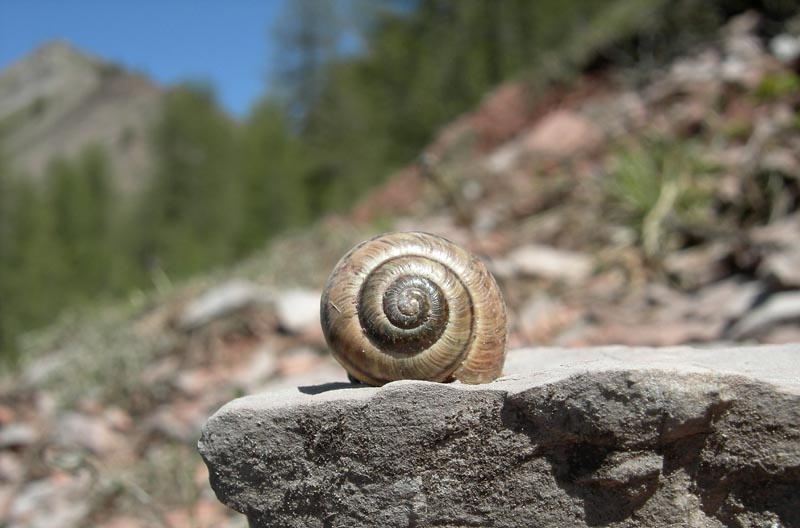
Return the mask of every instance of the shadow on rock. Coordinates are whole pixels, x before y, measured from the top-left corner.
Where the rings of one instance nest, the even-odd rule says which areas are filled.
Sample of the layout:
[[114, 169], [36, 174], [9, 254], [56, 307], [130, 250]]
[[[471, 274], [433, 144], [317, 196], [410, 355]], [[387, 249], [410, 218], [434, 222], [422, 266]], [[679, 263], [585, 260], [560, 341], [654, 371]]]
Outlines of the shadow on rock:
[[354, 389], [369, 388], [369, 386], [360, 383], [340, 382], [332, 382], [316, 385], [301, 386], [297, 389], [302, 393], [312, 395], [318, 395], [326, 392], [343, 389]]

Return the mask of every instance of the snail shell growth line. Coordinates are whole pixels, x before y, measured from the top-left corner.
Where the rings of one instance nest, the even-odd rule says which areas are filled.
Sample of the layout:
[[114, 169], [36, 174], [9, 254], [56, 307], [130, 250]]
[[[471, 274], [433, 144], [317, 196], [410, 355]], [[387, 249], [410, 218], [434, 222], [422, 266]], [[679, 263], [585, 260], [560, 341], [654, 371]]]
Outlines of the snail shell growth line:
[[443, 381], [458, 380], [473, 384], [491, 381], [500, 375], [505, 357], [506, 335], [506, 314], [501, 294], [492, 276], [478, 258], [446, 239], [425, 233], [412, 232], [382, 235], [359, 244], [340, 260], [328, 280], [321, 299], [321, 318], [324, 335], [334, 356], [354, 378], [374, 386], [400, 379]]

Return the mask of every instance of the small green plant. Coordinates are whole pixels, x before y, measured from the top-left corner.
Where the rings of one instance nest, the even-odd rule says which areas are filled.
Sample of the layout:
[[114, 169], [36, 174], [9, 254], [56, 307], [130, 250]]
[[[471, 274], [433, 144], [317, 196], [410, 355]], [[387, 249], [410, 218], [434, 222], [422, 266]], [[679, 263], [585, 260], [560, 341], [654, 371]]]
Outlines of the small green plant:
[[752, 133], [753, 127], [752, 122], [745, 119], [736, 118], [728, 121], [724, 127], [723, 132], [725, 138], [735, 141], [744, 141], [748, 139]]
[[758, 99], [765, 102], [771, 101], [795, 94], [800, 93], [800, 75], [793, 72], [780, 72], [766, 75], [762, 80], [756, 89], [755, 94]]
[[635, 231], [646, 255], [654, 257], [662, 253], [666, 248], [669, 236], [682, 227], [701, 225], [709, 221], [711, 210], [713, 183], [710, 178], [714, 171], [714, 167], [703, 161], [695, 144], [665, 139], [650, 139], [640, 144], [619, 150], [614, 159], [615, 167], [612, 172], [607, 191], [612, 214]]

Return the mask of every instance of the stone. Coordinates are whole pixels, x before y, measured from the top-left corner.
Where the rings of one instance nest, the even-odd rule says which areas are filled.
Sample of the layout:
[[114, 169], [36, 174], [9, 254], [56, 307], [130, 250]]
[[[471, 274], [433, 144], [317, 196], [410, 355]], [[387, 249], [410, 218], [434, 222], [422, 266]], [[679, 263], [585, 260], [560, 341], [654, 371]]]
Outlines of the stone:
[[188, 331], [199, 328], [213, 321], [233, 314], [255, 304], [269, 304], [272, 300], [271, 295], [263, 288], [250, 282], [239, 280], [232, 280], [208, 290], [188, 304], [179, 318], [178, 323], [179, 328]]
[[45, 479], [37, 480], [27, 484], [14, 499], [7, 517], [3, 524], [11, 528], [48, 528], [52, 527], [67, 528], [76, 528], [87, 525], [87, 517], [90, 512], [89, 502], [86, 498], [90, 490], [90, 476], [85, 473], [78, 477], [72, 477], [65, 474], [57, 473]]
[[280, 376], [286, 376], [301, 375], [315, 369], [321, 363], [323, 357], [327, 359], [328, 355], [323, 356], [313, 348], [305, 346], [301, 346], [290, 349], [284, 352], [281, 357], [276, 363], [276, 370]]
[[169, 528], [223, 528], [227, 525], [225, 511], [218, 503], [204, 500], [199, 500], [193, 504], [191, 508], [174, 509], [166, 513], [165, 517]]
[[796, 246], [783, 251], [774, 252], [766, 256], [763, 262], [759, 266], [758, 271], [761, 275], [773, 280], [782, 286], [788, 288], [800, 288], [800, 246]]
[[800, 58], [800, 37], [786, 33], [782, 33], [772, 38], [769, 44], [770, 52], [783, 63], [790, 64], [794, 62]]
[[748, 235], [751, 243], [769, 248], [770, 250], [779, 249], [783, 250], [793, 248], [796, 246], [800, 229], [800, 214], [793, 214], [778, 221], [751, 229]]
[[325, 383], [348, 382], [347, 371], [329, 354], [318, 357], [315, 365], [308, 365], [312, 369], [296, 369], [292, 372], [289, 368], [286, 373], [273, 377], [258, 386], [255, 392], [263, 392], [274, 393], [299, 387], [311, 387]]
[[176, 369], [177, 372], [172, 372], [170, 377], [173, 378], [172, 384], [176, 388], [184, 395], [190, 397], [198, 397], [208, 390], [209, 388], [220, 384], [221, 380], [221, 369], [217, 368], [202, 367], [190, 370], [186, 370]]
[[682, 312], [683, 319], [706, 321], [722, 321], [727, 324], [728, 322], [739, 318], [753, 306], [764, 292], [763, 284], [759, 281], [741, 281], [736, 278], [729, 278], [707, 286], [691, 296], [686, 310]]
[[532, 97], [524, 83], [513, 81], [499, 86], [486, 95], [477, 109], [468, 116], [468, 120], [480, 142], [480, 146], [485, 149], [496, 146], [519, 134], [529, 124], [532, 113]]
[[176, 402], [159, 406], [144, 420], [144, 429], [148, 434], [182, 442], [190, 442], [197, 438], [203, 423], [203, 419], [211, 409], [215, 408], [218, 402], [214, 393], [208, 395], [203, 399], [194, 399]]
[[760, 21], [758, 15], [754, 12], [750, 11], [734, 17], [726, 26], [725, 31], [724, 45], [726, 56], [721, 69], [721, 77], [727, 81], [740, 84], [753, 90], [760, 80], [767, 62], [764, 59], [765, 53], [760, 39], [756, 34], [757, 27]]
[[548, 348], [511, 351], [506, 366], [506, 375], [493, 383], [475, 386], [404, 380], [376, 388], [338, 382], [236, 399], [223, 407], [205, 424], [198, 446], [209, 471], [211, 484], [221, 502], [247, 516], [251, 527], [334, 527], [481, 526], [504, 527], [557, 526], [697, 526], [800, 526], [800, 345], [699, 349], [685, 347], [660, 349], [615, 347], [576, 349]]
[[691, 343], [705, 343], [718, 339], [724, 328], [723, 321], [681, 320], [663, 320], [657, 321], [634, 323], [606, 323], [586, 332], [583, 338], [587, 344], [600, 345], [618, 344], [629, 345], [664, 346], [672, 346]]
[[648, 117], [648, 109], [639, 93], [632, 89], [624, 91], [617, 91], [607, 94], [598, 94], [583, 102], [581, 111], [595, 123], [601, 123], [604, 131], [612, 138], [618, 138], [646, 125]]
[[800, 322], [800, 291], [791, 291], [772, 295], [762, 304], [747, 313], [730, 328], [729, 333], [731, 338], [738, 340], [756, 337], [761, 333], [765, 332], [782, 323], [795, 322]]
[[576, 112], [559, 108], [544, 117], [528, 132], [521, 138], [521, 142], [526, 152], [535, 155], [563, 159], [592, 152], [600, 146], [604, 140], [603, 132], [593, 123]]
[[561, 280], [569, 282], [581, 282], [590, 276], [593, 271], [594, 265], [592, 258], [585, 254], [537, 244], [531, 244], [516, 248], [503, 259], [497, 259], [489, 265], [492, 272], [501, 277], [512, 277], [516, 276], [531, 277], [553, 280]]
[[549, 343], [565, 329], [576, 323], [583, 314], [580, 309], [555, 300], [545, 293], [541, 292], [534, 295], [522, 305], [516, 316], [516, 328], [521, 335], [523, 343]]
[[761, 161], [761, 169], [765, 171], [776, 172], [786, 175], [793, 178], [800, 178], [800, 161], [791, 148], [775, 148], [763, 154]]
[[67, 412], [58, 418], [53, 435], [54, 442], [58, 445], [68, 448], [85, 450], [94, 455], [101, 456], [107, 456], [113, 453], [122, 453], [129, 449], [127, 439], [122, 433], [115, 431], [110, 423], [102, 417], [90, 416], [76, 412]]
[[751, 229], [748, 235], [749, 242], [753, 247], [753, 253], [760, 256], [760, 261], [757, 268], [757, 274], [768, 282], [783, 288], [800, 288], [800, 247], [797, 242], [800, 231], [800, 215], [794, 214], [769, 224]]
[[128, 516], [116, 516], [102, 523], [98, 528], [147, 528], [147, 523], [141, 520]]
[[392, 175], [387, 182], [367, 193], [366, 197], [360, 201], [354, 208], [351, 216], [355, 222], [364, 224], [385, 218], [406, 215], [413, 211], [419, 204], [424, 188], [424, 179], [416, 167], [407, 167]]
[[605, 135], [602, 129], [586, 116], [574, 110], [559, 109], [546, 114], [534, 124], [517, 136], [499, 145], [485, 157], [485, 167], [489, 172], [499, 176], [507, 177], [506, 173], [517, 167], [527, 167], [532, 161], [537, 163], [544, 161], [548, 163], [565, 161], [576, 156], [589, 154], [596, 151], [605, 142]]
[[301, 334], [313, 327], [319, 327], [320, 298], [321, 292], [314, 290], [294, 289], [281, 292], [276, 299], [276, 304], [280, 328], [290, 334]]
[[730, 245], [722, 242], [718, 242], [678, 251], [674, 251], [665, 256], [663, 263], [665, 271], [671, 275], [683, 287], [687, 289], [697, 288], [730, 275], [730, 265], [725, 263], [731, 252]]
[[683, 87], [699, 85], [704, 87], [715, 82], [720, 73], [721, 58], [717, 52], [713, 50], [705, 50], [695, 56], [689, 56], [677, 59], [671, 66], [668, 77], [671, 82], [675, 84]]
[[524, 146], [520, 140], [510, 140], [493, 151], [490, 155], [486, 157], [485, 166], [488, 171], [495, 174], [504, 174], [512, 169], [514, 165], [524, 152]]
[[778, 325], [771, 329], [759, 339], [759, 342], [771, 344], [783, 344], [800, 343], [800, 325], [795, 324], [790, 324]]
[[25, 477], [27, 470], [22, 460], [22, 457], [9, 451], [3, 450], [5, 451], [0, 451], [0, 482], [7, 483], [19, 482]]
[[33, 444], [39, 440], [40, 434], [33, 425], [21, 422], [4, 425], [0, 430], [0, 449], [23, 447]]
[[240, 368], [235, 369], [232, 379], [233, 385], [239, 388], [251, 391], [275, 374], [277, 370], [277, 362], [274, 351], [270, 345], [262, 345], [255, 350], [250, 359], [242, 364]]

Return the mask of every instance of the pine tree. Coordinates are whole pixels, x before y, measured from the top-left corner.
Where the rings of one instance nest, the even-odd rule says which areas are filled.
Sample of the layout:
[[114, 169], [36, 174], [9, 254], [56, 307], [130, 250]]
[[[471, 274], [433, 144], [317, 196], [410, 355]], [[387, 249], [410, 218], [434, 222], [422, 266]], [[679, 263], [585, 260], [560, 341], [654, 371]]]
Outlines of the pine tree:
[[310, 152], [290, 131], [285, 113], [274, 103], [264, 100], [253, 108], [241, 132], [238, 158], [240, 175], [239, 187], [241, 210], [243, 215], [239, 240], [242, 251], [258, 247], [269, 237], [287, 228], [303, 224], [309, 216], [308, 201], [303, 179], [310, 166], [309, 160]]
[[12, 233], [12, 215], [13, 199], [9, 172], [6, 167], [2, 155], [2, 149], [0, 149], [0, 362], [13, 358], [13, 353], [15, 337], [15, 330], [12, 321], [11, 293], [12, 267], [11, 255]]
[[114, 196], [111, 189], [109, 167], [105, 153], [100, 146], [89, 146], [83, 150], [75, 160], [58, 159], [51, 163], [48, 172], [48, 203], [55, 216], [55, 234], [57, 247], [65, 270], [64, 274], [63, 297], [73, 303], [78, 303], [107, 292], [113, 264], [112, 259], [116, 256], [111, 247], [111, 213], [114, 209]]
[[154, 149], [156, 153], [156, 169], [150, 187], [144, 192], [138, 215], [141, 228], [138, 245], [139, 260], [149, 270], [162, 269], [170, 275], [184, 276], [208, 266], [224, 262], [235, 253], [235, 236], [240, 223], [233, 158], [235, 144], [233, 123], [218, 109], [211, 90], [202, 87], [186, 85], [174, 89], [168, 96], [159, 122], [154, 133]]
[[316, 0], [295, 0], [287, 4], [273, 31], [277, 49], [276, 58], [270, 73], [277, 81], [277, 86], [288, 109], [288, 113], [294, 120], [296, 127], [302, 130], [307, 123], [306, 113], [319, 102], [321, 93], [327, 82], [327, 69], [338, 52], [339, 42], [342, 35], [342, 19], [336, 3]]
[[3, 215], [6, 226], [2, 252], [2, 276], [0, 280], [3, 307], [2, 320], [5, 345], [13, 351], [15, 339], [23, 332], [48, 323], [61, 306], [61, 288], [64, 283], [65, 271], [56, 240], [55, 227], [55, 218], [40, 188], [27, 179], [12, 178], [5, 180], [4, 186], [12, 200], [6, 201]]

